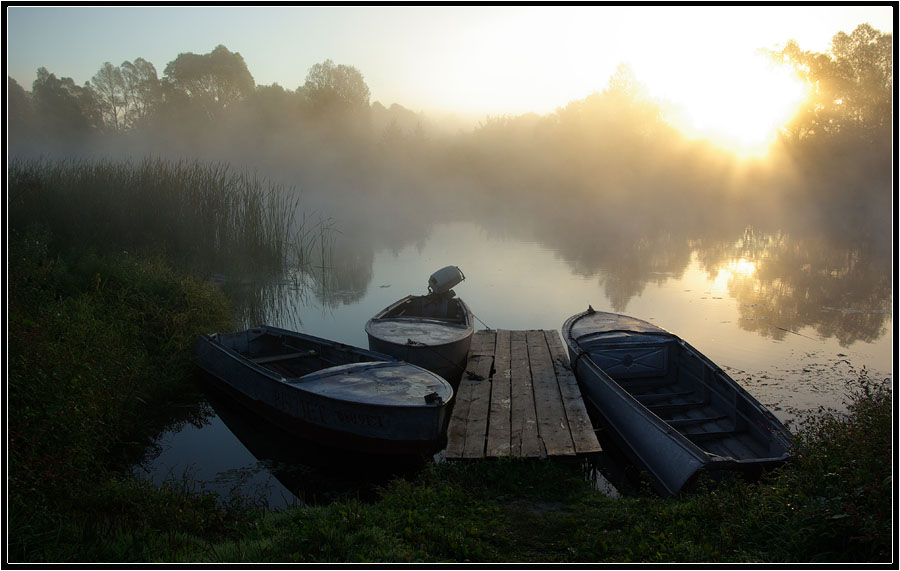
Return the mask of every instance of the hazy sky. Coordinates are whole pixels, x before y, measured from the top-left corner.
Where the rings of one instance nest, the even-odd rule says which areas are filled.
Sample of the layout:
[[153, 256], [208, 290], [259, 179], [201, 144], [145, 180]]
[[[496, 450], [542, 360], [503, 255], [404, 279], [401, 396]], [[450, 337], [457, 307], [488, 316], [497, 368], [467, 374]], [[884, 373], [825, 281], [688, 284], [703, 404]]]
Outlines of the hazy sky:
[[852, 30], [864, 21], [883, 31], [892, 31], [891, 6], [566, 6], [360, 6], [302, 7], [273, 5], [262, 7], [196, 6], [124, 6], [120, 7], [7, 6], [7, 73], [29, 91], [38, 66], [83, 85], [108, 61], [116, 65], [141, 57], [153, 63], [161, 77], [167, 64], [181, 52], [208, 53], [219, 43], [242, 55], [257, 84], [275, 83], [292, 90], [301, 86], [310, 67], [327, 59], [356, 67], [364, 76], [375, 102], [401, 104], [416, 111], [451, 110], [464, 114], [545, 113], [604, 88], [617, 65], [625, 61], [654, 93], [674, 99], [697, 97], [698, 86], [714, 98], [716, 89], [729, 89], [730, 68], [742, 67], [757, 48], [770, 48], [795, 38], [805, 50], [826, 51], [835, 32]]

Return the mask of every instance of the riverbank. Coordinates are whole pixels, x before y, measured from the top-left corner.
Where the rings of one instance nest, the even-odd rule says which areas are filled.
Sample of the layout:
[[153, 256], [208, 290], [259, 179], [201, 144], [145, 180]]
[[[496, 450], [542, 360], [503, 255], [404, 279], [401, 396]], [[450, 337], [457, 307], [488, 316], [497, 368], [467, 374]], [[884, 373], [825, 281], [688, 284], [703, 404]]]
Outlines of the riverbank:
[[892, 423], [891, 385], [863, 377], [849, 381], [847, 415], [820, 410], [795, 428], [803, 453], [797, 460], [757, 484], [732, 482], [670, 500], [644, 495], [611, 499], [593, 489], [579, 464], [514, 461], [430, 465], [414, 477], [394, 480], [371, 502], [348, 497], [327, 505], [268, 512], [239, 497], [224, 498], [195, 492], [191, 481], [172, 480], [159, 487], [135, 479], [127, 470], [127, 451], [173, 422], [173, 403], [192, 390], [188, 349], [196, 333], [229, 327], [229, 303], [217, 289], [169, 268], [162, 262], [123, 255], [64, 258], [48, 255], [45, 236], [19, 236], [10, 244], [8, 320], [9, 342], [8, 406], [9, 514], [8, 558], [10, 562], [624, 562], [889, 562], [891, 557]]

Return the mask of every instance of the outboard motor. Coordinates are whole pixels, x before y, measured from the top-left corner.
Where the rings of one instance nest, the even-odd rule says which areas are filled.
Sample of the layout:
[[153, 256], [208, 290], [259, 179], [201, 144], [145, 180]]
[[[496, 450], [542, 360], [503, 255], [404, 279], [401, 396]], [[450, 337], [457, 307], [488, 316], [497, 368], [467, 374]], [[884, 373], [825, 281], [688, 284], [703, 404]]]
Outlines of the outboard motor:
[[431, 274], [428, 283], [428, 289], [430, 293], [440, 295], [449, 293], [448, 297], [453, 297], [454, 293], [450, 290], [466, 278], [457, 266], [447, 266]]

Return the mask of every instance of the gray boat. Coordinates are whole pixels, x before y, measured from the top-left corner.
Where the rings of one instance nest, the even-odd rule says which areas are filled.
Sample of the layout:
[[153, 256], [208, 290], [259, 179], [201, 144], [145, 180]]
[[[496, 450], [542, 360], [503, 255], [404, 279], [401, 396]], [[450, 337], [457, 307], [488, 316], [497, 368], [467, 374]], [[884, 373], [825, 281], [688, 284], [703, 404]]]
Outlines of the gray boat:
[[365, 327], [371, 349], [417, 365], [439, 374], [456, 386], [459, 382], [464, 371], [468, 352], [474, 330], [474, 317], [468, 305], [456, 296], [451, 288], [466, 278], [456, 266], [448, 266], [436, 272], [429, 278], [428, 295], [409, 295], [385, 308], [368, 321]]
[[650, 323], [626, 316], [589, 309], [565, 321], [562, 331], [577, 380], [588, 405], [611, 431], [611, 435], [634, 464], [649, 474], [656, 491], [663, 495], [674, 495], [694, 482], [700, 473], [705, 472], [716, 478], [724, 470], [742, 472], [751, 477], [778, 466], [792, 455], [792, 435], [766, 408], [714, 363], [680, 338]]
[[258, 413], [301, 436], [324, 444], [368, 452], [398, 454], [429, 453], [439, 449], [445, 434], [453, 388], [442, 378], [417, 366], [371, 351], [304, 334], [266, 326], [238, 332], [203, 335], [196, 342], [194, 348], [195, 363], [217, 380], [220, 387]]

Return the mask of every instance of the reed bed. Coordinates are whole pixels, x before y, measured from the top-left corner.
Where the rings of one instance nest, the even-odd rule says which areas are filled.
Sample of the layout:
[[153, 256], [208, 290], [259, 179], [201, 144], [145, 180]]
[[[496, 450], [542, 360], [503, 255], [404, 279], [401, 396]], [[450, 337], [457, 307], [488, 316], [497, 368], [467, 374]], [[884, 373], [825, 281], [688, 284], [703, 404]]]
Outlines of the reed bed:
[[138, 255], [160, 255], [173, 264], [209, 275], [216, 274], [246, 278], [273, 274], [308, 262], [308, 253], [318, 248], [321, 233], [304, 228], [308, 221], [307, 216], [300, 216], [300, 195], [295, 188], [277, 185], [253, 173], [232, 171], [227, 164], [148, 158], [139, 162], [103, 160], [96, 161], [76, 160], [53, 161], [42, 159], [11, 162], [8, 171], [10, 228], [14, 231], [44, 230], [52, 234], [55, 249], [89, 251], [100, 254], [126, 251]]

